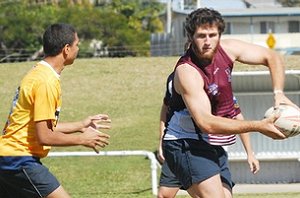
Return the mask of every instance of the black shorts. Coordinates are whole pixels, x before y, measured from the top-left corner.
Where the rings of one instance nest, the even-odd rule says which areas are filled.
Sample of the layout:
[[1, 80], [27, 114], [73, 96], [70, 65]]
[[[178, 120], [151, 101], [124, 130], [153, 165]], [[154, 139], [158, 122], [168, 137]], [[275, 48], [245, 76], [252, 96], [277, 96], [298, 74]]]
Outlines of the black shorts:
[[49, 171], [46, 167], [41, 164], [37, 163], [33, 163], [17, 170], [0, 170], [0, 197], [7, 198], [30, 198], [45, 197], [47, 196], [60, 186], [59, 182], [57, 180]]
[[161, 171], [159, 185], [159, 186], [172, 187], [176, 187], [181, 188], [182, 186], [178, 179], [171, 171], [166, 162], [165, 162], [162, 164]]
[[202, 140], [186, 139], [175, 140], [163, 141], [164, 156], [172, 173], [174, 173], [176, 177], [183, 186], [183, 189], [187, 189], [193, 184], [201, 182], [217, 174], [220, 174], [222, 183], [227, 184], [231, 189], [234, 184], [231, 179], [231, 174], [228, 167], [228, 157], [226, 151], [220, 146], [213, 146]]

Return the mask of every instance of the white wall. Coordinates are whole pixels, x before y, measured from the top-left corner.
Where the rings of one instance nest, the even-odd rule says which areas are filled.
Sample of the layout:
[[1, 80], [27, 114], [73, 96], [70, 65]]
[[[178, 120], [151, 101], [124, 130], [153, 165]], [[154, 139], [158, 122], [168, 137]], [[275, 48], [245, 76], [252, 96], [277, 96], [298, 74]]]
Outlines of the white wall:
[[[280, 49], [294, 47], [299, 47], [300, 49], [300, 33], [283, 33], [281, 34], [273, 34], [276, 40], [275, 49]], [[267, 34], [236, 34], [234, 35], [222, 35], [223, 40], [224, 39], [229, 38], [239, 39], [248, 42], [257, 44], [263, 46], [268, 47], [266, 42], [269, 35]]]

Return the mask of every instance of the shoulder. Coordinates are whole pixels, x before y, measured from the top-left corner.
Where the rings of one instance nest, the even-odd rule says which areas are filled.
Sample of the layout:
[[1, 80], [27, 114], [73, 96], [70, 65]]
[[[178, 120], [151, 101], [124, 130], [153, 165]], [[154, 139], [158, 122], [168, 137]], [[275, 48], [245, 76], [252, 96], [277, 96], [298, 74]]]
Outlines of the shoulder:
[[191, 76], [196, 74], [199, 73], [197, 68], [195, 68], [197, 67], [187, 63], [184, 63], [179, 65], [175, 68], [175, 73], [174, 71], [175, 76], [179, 74], [185, 74]]
[[203, 82], [203, 78], [199, 70], [193, 66], [186, 63], [178, 66], [177, 67], [175, 71], [175, 75], [174, 78], [175, 82], [180, 82], [185, 84], [189, 84], [197, 82], [197, 83], [202, 82]]
[[223, 49], [226, 53], [233, 61], [236, 60], [245, 53], [247, 53], [250, 51], [258, 51], [264, 48], [258, 45], [247, 42], [241, 40], [235, 39], [221, 39], [220, 44]]
[[245, 45], [247, 45], [247, 43], [243, 41], [235, 39], [221, 39], [220, 44], [223, 49], [228, 55], [232, 55], [232, 54], [236, 53], [236, 51]]

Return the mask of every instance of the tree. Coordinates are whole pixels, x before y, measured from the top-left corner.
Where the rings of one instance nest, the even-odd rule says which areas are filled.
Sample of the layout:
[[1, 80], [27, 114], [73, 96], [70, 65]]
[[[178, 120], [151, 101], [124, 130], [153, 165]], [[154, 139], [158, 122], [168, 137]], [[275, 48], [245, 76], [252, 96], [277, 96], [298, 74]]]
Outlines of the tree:
[[300, 7], [300, 0], [276, 0], [285, 7]]
[[[110, 14], [111, 17], [107, 18], [103, 23], [104, 33], [104, 38], [111, 36], [107, 41], [108, 46], [118, 46], [124, 51], [129, 51], [133, 54], [142, 55], [146, 55], [150, 48], [150, 34], [154, 32], [161, 31], [163, 30], [163, 23], [159, 20], [159, 16], [163, 9], [162, 5], [154, 1], [132, 0], [113, 0], [107, 3], [99, 9], [105, 9], [106, 14]], [[116, 40], [115, 38], [121, 38], [120, 40]]]
[[[20, 1], [16, 3], [8, 3], [1, 6], [1, 10], [0, 40], [2, 52], [3, 56], [8, 56], [12, 54], [23, 55], [24, 57], [28, 56], [33, 52], [40, 48], [42, 40], [42, 34], [45, 28], [49, 22], [55, 20], [56, 12], [52, 7], [36, 6], [33, 8], [31, 4], [28, 3], [28, 1]], [[52, 13], [47, 15], [44, 13]]]
[[[22, 54], [28, 56], [41, 48], [42, 39], [42, 35], [45, 28], [52, 23], [60, 22], [69, 23], [74, 25], [83, 44], [83, 46], [87, 46], [92, 39], [101, 40], [104, 46], [113, 51], [110, 56], [141, 55], [145, 55], [149, 54], [150, 44], [150, 33], [161, 31], [163, 27], [159, 19], [159, 15], [162, 9], [162, 5], [154, 1], [126, 0], [115, 0], [107, 1], [99, 6], [95, 7], [89, 0], [54, 0], [50, 1], [40, 0], [33, 0], [11, 1], [7, 0], [7, 3], [1, 4], [0, 9], [0, 50], [0, 56], [8, 56], [14, 53]], [[80, 53], [84, 53], [81, 49]]]

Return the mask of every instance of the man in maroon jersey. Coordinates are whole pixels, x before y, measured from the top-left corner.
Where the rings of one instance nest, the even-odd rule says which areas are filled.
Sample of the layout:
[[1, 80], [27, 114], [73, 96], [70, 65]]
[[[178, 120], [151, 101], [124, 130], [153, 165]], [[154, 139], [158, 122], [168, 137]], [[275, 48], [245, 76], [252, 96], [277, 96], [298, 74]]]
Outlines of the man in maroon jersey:
[[222, 135], [239, 134], [256, 131], [274, 139], [283, 139], [286, 137], [273, 125], [278, 116], [277, 114], [267, 119], [251, 121], [233, 119], [241, 112], [235, 109], [231, 84], [231, 73], [235, 61], [252, 65], [266, 65], [270, 71], [274, 93], [275, 107], [281, 103], [293, 104], [283, 93], [285, 73], [282, 58], [272, 50], [259, 46], [232, 39], [220, 40], [225, 27], [223, 19], [219, 12], [205, 8], [200, 8], [188, 15], [185, 27], [190, 44], [189, 48], [186, 52], [178, 61], [174, 70], [175, 74], [173, 79], [172, 94], [169, 103], [169, 115], [163, 140], [163, 150], [166, 161], [171, 170], [191, 196], [205, 198], [213, 198], [232, 197], [232, 190], [233, 184], [228, 166], [228, 157], [221, 145], [228, 140]]
[[[167, 81], [166, 86], [165, 96], [164, 96], [160, 114], [159, 137], [159, 146], [157, 152], [157, 158], [161, 164], [161, 171], [159, 183], [159, 187], [157, 197], [160, 198], [174, 198], [179, 190], [182, 186], [176, 176], [172, 173], [167, 164], [164, 162], [165, 160], [162, 148], [162, 142], [164, 134], [166, 123], [169, 117], [169, 101], [172, 95], [172, 81], [174, 77], [174, 71], [168, 77]], [[249, 133], [243, 133], [239, 135], [247, 155], [247, 159], [249, 166], [250, 170], [254, 175], [258, 172], [260, 168], [259, 166], [259, 162], [256, 158], [252, 149]], [[220, 145], [227, 151], [227, 146], [235, 144], [236, 140], [235, 134], [225, 135], [214, 134], [210, 134], [211, 139], [220, 140], [215, 142], [215, 144]], [[236, 98], [234, 96], [234, 106], [236, 111], [240, 111], [239, 105]], [[234, 119], [244, 120], [243, 116], [240, 112]]]

